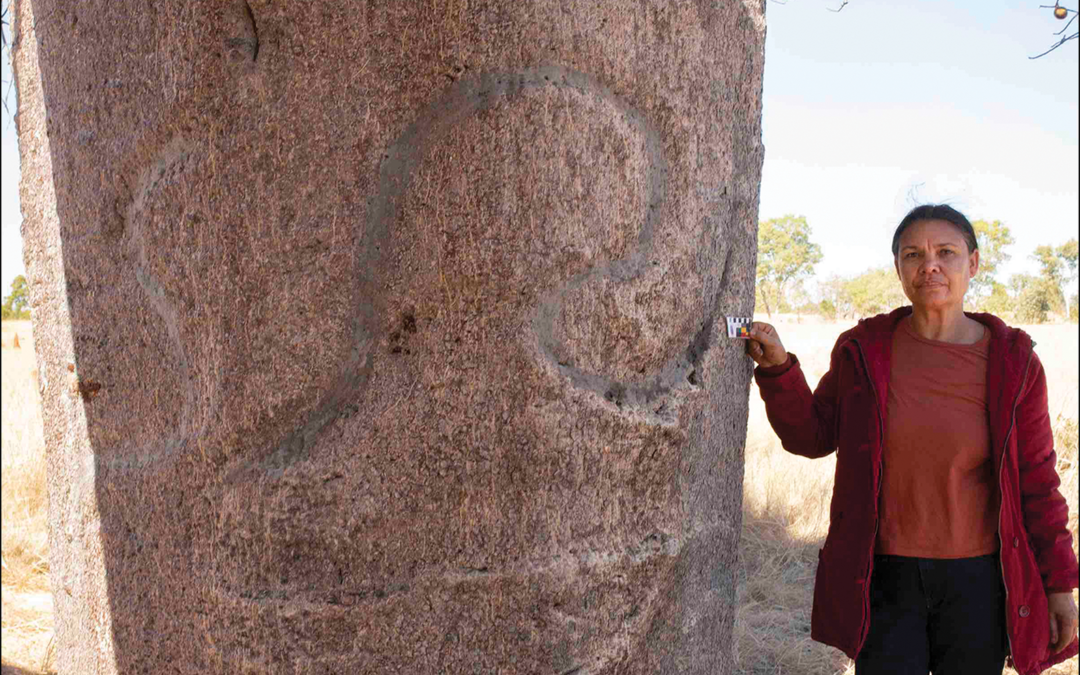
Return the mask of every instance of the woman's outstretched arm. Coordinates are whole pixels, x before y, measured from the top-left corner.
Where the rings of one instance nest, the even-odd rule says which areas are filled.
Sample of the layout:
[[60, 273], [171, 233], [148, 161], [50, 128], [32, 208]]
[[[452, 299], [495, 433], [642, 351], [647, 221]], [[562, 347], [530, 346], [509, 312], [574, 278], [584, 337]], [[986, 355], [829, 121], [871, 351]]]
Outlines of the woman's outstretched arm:
[[822, 379], [814, 393], [810, 390], [795, 354], [786, 351], [775, 328], [768, 323], [754, 322], [747, 346], [747, 352], [757, 365], [755, 376], [771, 426], [788, 452], [811, 458], [823, 457], [833, 452], [837, 447], [836, 418], [838, 411], [837, 373], [843, 356], [840, 346], [846, 336], [841, 336], [833, 350], [829, 372]]

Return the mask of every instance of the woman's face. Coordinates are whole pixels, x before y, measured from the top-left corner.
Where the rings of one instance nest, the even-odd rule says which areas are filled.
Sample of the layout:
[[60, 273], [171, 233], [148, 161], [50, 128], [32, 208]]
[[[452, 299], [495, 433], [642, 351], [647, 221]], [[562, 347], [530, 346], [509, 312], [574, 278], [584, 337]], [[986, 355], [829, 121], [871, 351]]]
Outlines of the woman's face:
[[922, 220], [912, 224], [902, 233], [895, 265], [906, 295], [915, 307], [925, 309], [943, 309], [954, 306], [961, 306], [970, 280], [978, 270], [978, 250], [969, 252], [963, 236], [959, 228], [945, 220]]

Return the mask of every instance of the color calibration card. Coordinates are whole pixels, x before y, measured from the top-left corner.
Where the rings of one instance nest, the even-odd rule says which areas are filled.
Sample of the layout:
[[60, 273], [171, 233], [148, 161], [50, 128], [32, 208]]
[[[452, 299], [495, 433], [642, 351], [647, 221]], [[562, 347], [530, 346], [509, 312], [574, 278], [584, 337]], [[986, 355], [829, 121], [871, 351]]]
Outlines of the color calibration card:
[[753, 323], [753, 318], [737, 317], [727, 317], [728, 338], [741, 338], [746, 339], [750, 337], [751, 324]]

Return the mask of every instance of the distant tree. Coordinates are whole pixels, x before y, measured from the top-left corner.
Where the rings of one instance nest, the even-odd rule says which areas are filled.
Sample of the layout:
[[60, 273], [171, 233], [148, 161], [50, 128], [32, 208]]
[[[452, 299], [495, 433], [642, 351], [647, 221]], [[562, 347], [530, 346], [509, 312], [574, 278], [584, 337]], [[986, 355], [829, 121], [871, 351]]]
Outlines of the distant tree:
[[1078, 255], [1080, 255], [1080, 245], [1076, 237], [1068, 241], [1057, 248], [1057, 254], [1065, 263], [1072, 273], [1076, 273], [1078, 262]]
[[794, 281], [786, 294], [785, 298], [793, 311], [801, 318], [802, 314], [806, 313], [810, 314], [817, 313], [817, 306], [811, 302], [810, 296], [804, 284], [802, 279]]
[[810, 241], [811, 229], [804, 216], [785, 215], [784, 217], [767, 220], [759, 224], [758, 243], [757, 286], [767, 313], [771, 318], [773, 308], [779, 308], [784, 297], [785, 289], [790, 282], [810, 276], [814, 267], [822, 258], [820, 246]]
[[854, 309], [847, 284], [849, 280], [839, 276], [833, 275], [823, 282], [819, 283], [819, 289], [823, 298], [820, 306], [823, 315], [833, 319], [840, 317], [850, 320], [854, 315]]
[[1008, 261], [1011, 257], [1005, 250], [1015, 242], [1008, 227], [998, 220], [991, 221], [977, 220], [972, 223], [978, 239], [980, 256], [979, 271], [969, 284], [969, 299], [976, 309], [985, 309], [983, 302], [992, 292], [997, 281], [996, 277], [1001, 265]]
[[1009, 295], [1008, 288], [1004, 284], [994, 281], [989, 295], [980, 302], [979, 309], [983, 311], [998, 315], [1011, 314], [1014, 310], [1014, 299]]
[[1055, 248], [1055, 254], [1062, 263], [1063, 269], [1060, 285], [1062, 286], [1063, 296], [1066, 302], [1066, 316], [1071, 316], [1072, 312], [1076, 305], [1071, 300], [1067, 292], [1066, 287], [1077, 277], [1078, 257], [1078, 240], [1074, 238]]
[[1071, 281], [1076, 277], [1077, 265], [1077, 239], [1072, 239], [1064, 244], [1057, 247], [1042, 245], [1037, 247], [1032, 256], [1040, 265], [1043, 278], [1053, 286], [1047, 289], [1052, 310], [1056, 311], [1064, 306], [1065, 316], [1069, 316], [1069, 309], [1066, 288]]
[[890, 267], [882, 267], [869, 270], [847, 281], [846, 286], [848, 297], [856, 316], [868, 316], [885, 312], [909, 303], [894, 269]]
[[29, 318], [29, 290], [27, 282], [24, 275], [18, 275], [13, 279], [11, 287], [11, 294], [5, 298], [2, 306], [3, 316], [4, 319], [25, 319]]
[[1008, 283], [1008, 291], [1015, 297], [1036, 284], [1038, 280], [1036, 276], [1025, 273], [1016, 273], [1011, 276]]
[[1053, 246], [1047, 245], [1039, 245], [1034, 251], [1031, 257], [1039, 263], [1043, 276], [1056, 282], [1060, 280], [1063, 274], [1063, 264], [1060, 258], [1059, 259]]
[[823, 298], [819, 304], [819, 314], [824, 318], [831, 321], [835, 320], [837, 316], [837, 309], [834, 303], [829, 298]]
[[1014, 299], [1013, 304], [1016, 318], [1019, 322], [1029, 324], [1041, 324], [1047, 321], [1049, 312], [1053, 307], [1055, 302], [1060, 302], [1059, 295], [1060, 289], [1052, 280], [1044, 276], [1039, 277], [1022, 273], [1013, 275], [1010, 279], [1009, 286]]

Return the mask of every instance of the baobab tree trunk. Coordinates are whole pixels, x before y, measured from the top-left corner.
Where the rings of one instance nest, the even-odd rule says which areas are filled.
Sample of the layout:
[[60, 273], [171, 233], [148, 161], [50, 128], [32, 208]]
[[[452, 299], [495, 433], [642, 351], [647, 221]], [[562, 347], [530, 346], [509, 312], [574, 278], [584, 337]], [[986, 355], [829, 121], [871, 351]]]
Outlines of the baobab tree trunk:
[[746, 315], [753, 304], [764, 25], [764, 2], [461, 2], [67, 2], [21, 0], [17, 5], [16, 59], [27, 261], [44, 394], [49, 477], [51, 562], [61, 673], [728, 673], [750, 361], [722, 332], [723, 315]]

